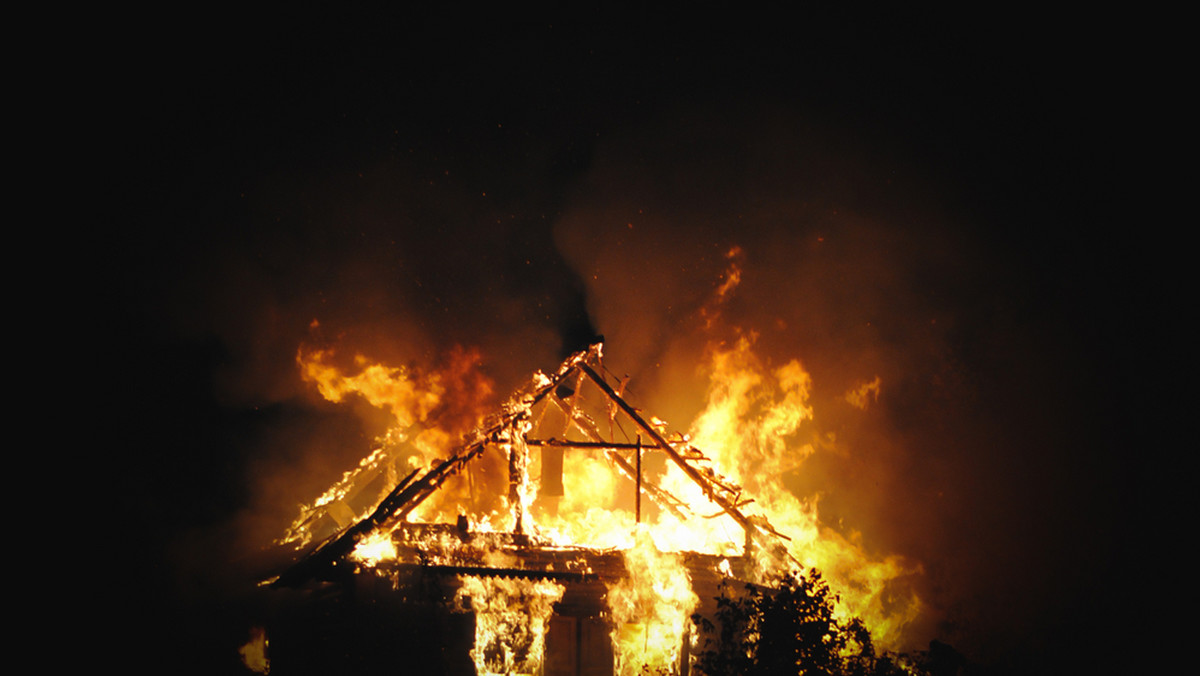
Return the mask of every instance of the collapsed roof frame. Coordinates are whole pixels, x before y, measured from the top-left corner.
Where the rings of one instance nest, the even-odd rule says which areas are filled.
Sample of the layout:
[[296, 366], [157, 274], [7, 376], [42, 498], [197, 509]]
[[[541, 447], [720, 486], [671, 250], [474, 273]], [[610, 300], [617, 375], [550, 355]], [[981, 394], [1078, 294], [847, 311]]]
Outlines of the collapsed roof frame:
[[[640, 522], [640, 499], [643, 494], [684, 521], [684, 503], [667, 491], [642, 478], [641, 455], [644, 450], [660, 450], [703, 491], [704, 496], [741, 526], [745, 533], [745, 555], [749, 556], [754, 537], [773, 536], [788, 540], [761, 516], [748, 516], [739, 508], [751, 501], [740, 499], [742, 489], [709, 468], [693, 466], [692, 461], [708, 461], [707, 457], [683, 438], [673, 444], [607, 383], [596, 367], [602, 368], [602, 343], [597, 343], [567, 358], [551, 378], [538, 371], [534, 376], [531, 390], [511, 398], [499, 413], [466, 436], [466, 440], [456, 451], [414, 480], [420, 469], [413, 470], [387, 494], [372, 513], [330, 538], [284, 572], [271, 585], [277, 587], [302, 585], [350, 554], [361, 541], [379, 530], [392, 530], [449, 479], [481, 455], [489, 443], [509, 447], [510, 489], [514, 489], [514, 475], [526, 470], [517, 466], [517, 446], [603, 449], [605, 457], [623, 474], [637, 483], [637, 518]], [[640, 433], [635, 444], [607, 441], [588, 416], [568, 401], [586, 377], [650, 439], [644, 444]], [[555, 405], [591, 442], [528, 438], [533, 407], [544, 400]], [[523, 533], [521, 500], [514, 500], [517, 533]], [[620, 454], [621, 450], [637, 450], [636, 468]], [[577, 379], [573, 390], [569, 383], [572, 376]]]

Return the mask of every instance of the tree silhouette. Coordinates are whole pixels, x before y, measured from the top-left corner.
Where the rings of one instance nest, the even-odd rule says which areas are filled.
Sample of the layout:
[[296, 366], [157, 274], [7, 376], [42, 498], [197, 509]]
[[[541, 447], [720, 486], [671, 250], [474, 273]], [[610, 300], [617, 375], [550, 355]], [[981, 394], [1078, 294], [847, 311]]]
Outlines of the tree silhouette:
[[709, 676], [768, 674], [798, 674], [818, 676], [887, 676], [906, 673], [892, 656], [876, 656], [868, 630], [858, 618], [842, 623], [833, 614], [833, 594], [815, 569], [809, 574], [789, 573], [780, 578], [777, 585], [767, 587], [749, 584], [738, 590], [723, 582], [722, 593], [716, 600], [715, 622], [695, 613], [692, 620], [701, 630], [702, 647], [693, 666], [696, 672]]

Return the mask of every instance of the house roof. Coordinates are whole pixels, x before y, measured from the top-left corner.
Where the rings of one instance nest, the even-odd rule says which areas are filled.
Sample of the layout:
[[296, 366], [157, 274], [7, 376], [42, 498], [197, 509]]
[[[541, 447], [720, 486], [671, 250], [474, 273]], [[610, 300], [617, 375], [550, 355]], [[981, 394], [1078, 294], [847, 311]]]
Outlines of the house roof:
[[[487, 448], [498, 446], [509, 452], [510, 490], [515, 493], [528, 476], [524, 460], [530, 448], [586, 449], [601, 453], [615, 471], [636, 482], [638, 521], [643, 496], [682, 520], [698, 514], [692, 506], [647, 478], [641, 470], [642, 452], [653, 450], [663, 454], [700, 488], [705, 500], [731, 518], [744, 530], [747, 549], [755, 539], [770, 536], [785, 538], [768, 524], [765, 517], [746, 515], [741, 508], [751, 501], [743, 497], [742, 488], [719, 474], [708, 458], [682, 435], [668, 435], [659, 420], [644, 415], [625, 400], [619, 379], [616, 387], [608, 382], [602, 360], [602, 345], [598, 343], [567, 358], [551, 376], [537, 372], [529, 384], [480, 425], [449, 455], [424, 471], [415, 470], [400, 480], [369, 514], [343, 529], [296, 562], [273, 582], [273, 586], [297, 586], [322, 577], [350, 555], [361, 541], [377, 533], [393, 531], [405, 523], [407, 517], [451, 478], [479, 459]], [[539, 546], [530, 537], [524, 503], [514, 495], [508, 502], [515, 516], [512, 536], [527, 548]], [[546, 436], [539, 422], [547, 406], [557, 410], [565, 422], [560, 435]], [[602, 409], [609, 419], [607, 434], [596, 420], [595, 412]], [[590, 408], [583, 406], [581, 391], [587, 388]], [[632, 441], [626, 425], [635, 429]]]

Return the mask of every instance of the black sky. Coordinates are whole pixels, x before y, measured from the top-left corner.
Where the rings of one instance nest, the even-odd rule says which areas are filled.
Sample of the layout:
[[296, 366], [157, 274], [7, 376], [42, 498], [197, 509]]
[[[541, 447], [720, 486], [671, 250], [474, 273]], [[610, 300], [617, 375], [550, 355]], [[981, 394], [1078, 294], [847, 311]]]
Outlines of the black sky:
[[[1136, 419], [1141, 414], [1145, 251], [1122, 220], [1128, 202], [1129, 102], [1141, 91], [1134, 61], [1094, 23], [1057, 17], [1037, 21], [914, 13], [863, 18], [834, 15], [586, 24], [427, 21], [399, 15], [342, 22], [215, 19], [148, 35], [119, 32], [81, 68], [98, 144], [80, 171], [104, 196], [90, 255], [97, 269], [82, 291], [105, 335], [99, 378], [113, 386], [98, 410], [117, 451], [99, 464], [116, 475], [108, 506], [126, 525], [106, 600], [138, 607], [150, 662], [116, 650], [134, 671], [179, 654], [206, 674], [230, 666], [215, 646], [236, 645], [247, 626], [240, 587], [261, 573], [261, 555], [236, 551], [265, 522], [262, 492], [309, 494], [361, 454], [371, 433], [355, 414], [316, 404], [294, 371], [296, 347], [319, 332], [399, 363], [433, 365], [451, 344], [478, 345], [502, 390], [600, 332], [614, 339], [613, 305], [635, 294], [602, 273], [638, 256], [616, 246], [608, 226], [639, 218], [622, 247], [657, 246], [669, 279], [649, 291], [628, 327], [663, 332], [671, 312], [696, 308], [721, 271], [723, 247], [738, 243], [746, 252], [746, 299], [729, 310], [750, 324], [767, 315], [765, 297], [793, 301], [792, 328], [808, 310], [819, 320], [761, 338], [765, 352], [802, 359], [816, 377], [850, 377], [853, 362], [898, 360], [899, 393], [887, 408], [889, 443], [903, 449], [905, 482], [922, 490], [941, 483], [958, 502], [913, 508], [943, 532], [879, 541], [913, 555], [952, 550], [946, 561], [926, 560], [952, 631], [980, 660], [1017, 673], [1105, 663], [1104, 651], [1148, 638], [1128, 621], [1144, 607], [1128, 590], [1149, 508]], [[657, 348], [611, 348], [646, 370], [669, 351], [666, 333]], [[828, 236], [819, 254], [798, 246], [810, 234]], [[883, 533], [900, 527], [883, 517], [863, 518]], [[867, 258], [888, 273], [861, 276]]]

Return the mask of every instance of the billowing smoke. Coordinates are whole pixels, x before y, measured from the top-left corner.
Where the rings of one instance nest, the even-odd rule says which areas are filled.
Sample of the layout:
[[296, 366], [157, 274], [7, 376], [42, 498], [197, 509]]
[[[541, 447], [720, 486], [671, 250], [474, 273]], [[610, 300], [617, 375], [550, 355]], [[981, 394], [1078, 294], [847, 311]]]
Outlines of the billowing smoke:
[[[421, 374], [444, 370], [451, 356], [464, 349], [477, 351], [476, 366], [495, 391], [489, 402], [494, 405], [538, 368], [553, 368], [564, 354], [593, 338], [583, 299], [583, 285], [554, 248], [549, 232], [557, 211], [554, 203], [508, 193], [516, 187], [505, 181], [480, 185], [468, 179], [455, 182], [449, 169], [429, 178], [405, 172], [405, 162], [373, 165], [347, 177], [288, 171], [254, 180], [245, 190], [243, 212], [192, 256], [179, 284], [195, 294], [196, 302], [177, 305], [179, 327], [217, 341], [227, 350], [216, 376], [216, 391], [228, 407], [265, 411], [260, 420], [267, 429], [250, 457], [252, 517], [264, 519], [255, 537], [265, 543], [278, 536], [278, 519], [293, 519], [295, 506], [320, 494], [330, 482], [364, 456], [374, 438], [394, 422], [386, 412], [352, 396], [343, 407], [328, 403], [302, 377], [296, 358], [301, 349], [328, 349], [335, 360], [353, 373], [356, 356]], [[558, 168], [539, 157], [531, 171]], [[563, 180], [543, 176], [543, 184]]]
[[[989, 637], [1036, 608], [1034, 589], [1048, 582], [1023, 554], [1035, 514], [1048, 508], [1044, 492], [1028, 502], [1012, 499], [1029, 477], [1020, 467], [1031, 460], [978, 391], [997, 366], [979, 362], [1019, 332], [995, 305], [993, 262], [969, 225], [946, 215], [920, 169], [855, 143], [834, 125], [807, 123], [792, 110], [735, 110], [717, 121], [697, 112], [647, 122], [596, 144], [591, 166], [571, 182], [558, 178], [560, 199], [538, 202], [504, 181], [485, 191], [448, 173], [420, 175], [386, 163], [343, 177], [288, 173], [267, 177], [249, 188], [241, 218], [254, 224], [243, 234], [236, 226], [194, 258], [186, 280], [197, 283], [200, 304], [179, 321], [207, 326], [231, 352], [217, 377], [229, 405], [275, 411], [249, 462], [249, 511], [240, 518], [238, 545], [251, 552], [278, 536], [299, 503], [309, 501], [358, 460], [389, 423], [384, 413], [362, 402], [339, 407], [323, 401], [301, 380], [295, 360], [299, 345], [334, 348], [348, 365], [354, 355], [419, 371], [437, 369], [454, 346], [476, 347], [499, 398], [534, 370], [552, 368], [565, 351], [599, 332], [605, 336], [608, 364], [632, 376], [628, 392], [648, 409], [683, 429], [703, 404], [705, 345], [752, 334], [757, 355], [776, 366], [797, 358], [813, 376], [814, 422], [800, 434], [818, 450], [783, 481], [802, 498], [818, 497], [822, 522], [847, 536], [860, 532], [864, 548], [875, 555], [899, 554], [925, 570], [914, 582], [929, 611], [910, 633], [915, 647], [935, 635], [977, 651], [980, 624]], [[877, 392], [852, 405], [846, 395], [878, 380]], [[547, 158], [536, 158], [530, 172], [556, 166]], [[741, 277], [716, 298], [734, 268]]]
[[[818, 450], [784, 480], [799, 496], [818, 497], [822, 522], [843, 534], [860, 533], [865, 549], [876, 555], [898, 553], [924, 568], [915, 584], [929, 608], [909, 638], [919, 647], [936, 635], [989, 659], [1057, 620], [1032, 630], [1028, 620], [1058, 604], [1063, 542], [1093, 542], [1061, 520], [1081, 487], [1060, 448], [1062, 429], [1054, 414], [1030, 403], [1045, 391], [1073, 389], [1046, 360], [1066, 348], [1014, 316], [1014, 270], [1004, 268], [1003, 253], [988, 250], [984, 227], [947, 211], [954, 195], [941, 194], [919, 164], [867, 147], [828, 121], [814, 121], [793, 108], [723, 108], [717, 111], [676, 111], [597, 145], [594, 168], [579, 184], [554, 234], [588, 288], [589, 309], [606, 339], [610, 365], [633, 376], [629, 388], [651, 411], [684, 426], [703, 404], [705, 345], [753, 334], [755, 353], [775, 367], [797, 358], [812, 375], [814, 419], [800, 434]], [[711, 304], [732, 269], [740, 276], [717, 308]]]
[[[932, 165], [929, 160], [966, 157], [949, 149], [990, 120], [969, 104], [994, 100], [990, 90], [956, 104], [926, 72], [942, 58], [871, 61], [882, 52], [848, 50], [833, 68], [796, 52], [790, 28], [735, 59], [722, 25], [691, 36], [686, 50], [645, 35], [577, 43], [576, 36], [548, 27], [529, 40], [469, 35], [385, 36], [410, 51], [346, 69], [329, 65], [323, 37], [300, 56], [274, 49], [176, 64], [176, 85], [164, 85], [129, 67], [130, 112], [153, 90], [155, 118], [136, 130], [135, 223], [111, 244], [122, 306], [113, 312], [149, 347], [119, 345], [130, 366], [115, 376], [141, 404], [126, 425], [133, 467], [156, 467], [154, 482], [127, 473], [120, 484], [145, 532], [166, 533], [143, 553], [172, 572], [156, 574], [190, 603], [213, 604], [212, 588], [236, 589], [271, 567], [262, 550], [307, 502], [364, 455], [387, 415], [363, 403], [340, 406], [324, 401], [299, 376], [299, 347], [331, 348], [348, 364], [356, 355], [419, 372], [438, 369], [457, 347], [479, 350], [479, 367], [499, 399], [534, 370], [554, 368], [564, 353], [603, 333], [609, 368], [631, 375], [630, 398], [682, 429], [703, 403], [705, 345], [751, 335], [759, 358], [777, 365], [796, 358], [812, 376], [814, 420], [800, 431], [817, 450], [783, 480], [802, 497], [818, 496], [822, 521], [880, 555], [898, 553], [925, 569], [916, 583], [930, 613], [913, 638], [939, 636], [983, 658], [1018, 644], [1030, 651], [1094, 607], [1085, 592], [1108, 572], [1117, 508], [1107, 496], [1119, 473], [1104, 434], [1114, 429], [1101, 355], [1075, 349], [1097, 293], [1088, 286], [1107, 258], [1085, 256], [1065, 233], [1038, 239], [1050, 217], [1021, 210], [1043, 202], [1020, 196], [1030, 138], [997, 169]], [[1006, 181], [962, 194], [957, 170]], [[1002, 153], [1004, 141], [982, 135], [972, 148]], [[918, 88], [892, 108], [901, 85]]]

